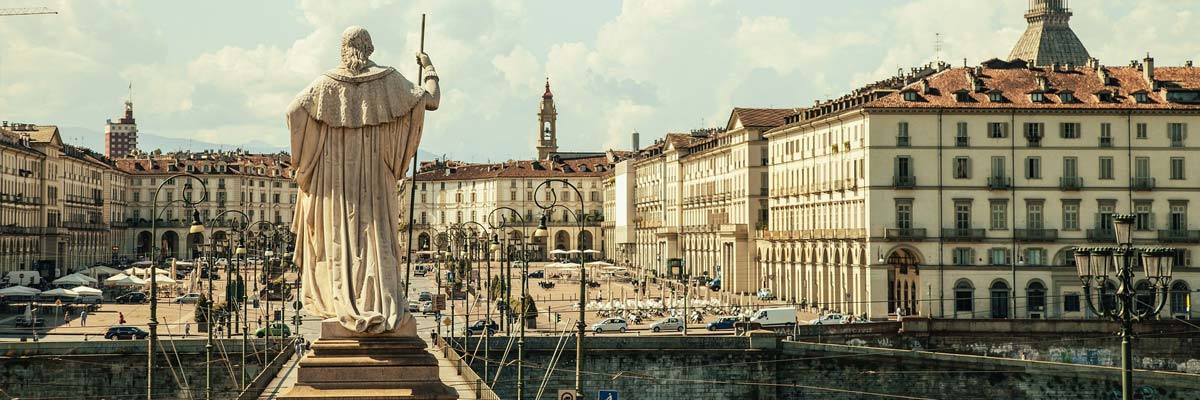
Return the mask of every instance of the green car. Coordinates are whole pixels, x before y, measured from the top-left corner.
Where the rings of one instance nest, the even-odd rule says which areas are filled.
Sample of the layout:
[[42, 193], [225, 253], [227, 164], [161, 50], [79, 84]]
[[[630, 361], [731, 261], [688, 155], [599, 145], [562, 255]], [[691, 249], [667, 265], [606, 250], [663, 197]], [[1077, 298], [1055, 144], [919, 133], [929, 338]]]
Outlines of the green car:
[[269, 335], [286, 337], [291, 335], [290, 328], [285, 324], [281, 322], [270, 323], [269, 327], [260, 328], [254, 332], [254, 336], [258, 338], [262, 338], [269, 334]]

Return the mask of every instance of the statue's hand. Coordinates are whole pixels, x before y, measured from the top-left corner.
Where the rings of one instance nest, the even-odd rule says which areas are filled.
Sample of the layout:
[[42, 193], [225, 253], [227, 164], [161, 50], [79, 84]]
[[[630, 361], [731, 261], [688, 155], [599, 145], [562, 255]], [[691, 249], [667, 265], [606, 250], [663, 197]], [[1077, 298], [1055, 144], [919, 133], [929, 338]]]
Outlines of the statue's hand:
[[432, 63], [427, 53], [422, 52], [418, 52], [416, 55], [416, 60], [418, 64], [422, 69], [428, 67], [432, 66]]

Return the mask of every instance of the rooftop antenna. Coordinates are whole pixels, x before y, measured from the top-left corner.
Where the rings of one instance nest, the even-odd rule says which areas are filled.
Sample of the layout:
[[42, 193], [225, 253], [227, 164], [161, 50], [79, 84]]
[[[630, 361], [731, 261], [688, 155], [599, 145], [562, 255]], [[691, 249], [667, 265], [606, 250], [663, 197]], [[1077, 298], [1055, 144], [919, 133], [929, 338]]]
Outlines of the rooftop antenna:
[[935, 33], [935, 41], [934, 43], [935, 59], [939, 65], [942, 61], [941, 54], [943, 47], [943, 42], [940, 33]]

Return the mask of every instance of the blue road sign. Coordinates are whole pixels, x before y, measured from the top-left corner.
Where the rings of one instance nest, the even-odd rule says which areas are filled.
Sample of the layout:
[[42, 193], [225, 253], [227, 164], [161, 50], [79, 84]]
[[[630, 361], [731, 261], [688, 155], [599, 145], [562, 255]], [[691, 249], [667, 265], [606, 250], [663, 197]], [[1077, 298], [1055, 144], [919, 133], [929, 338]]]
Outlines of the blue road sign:
[[598, 399], [601, 400], [618, 400], [618, 391], [614, 390], [599, 390]]

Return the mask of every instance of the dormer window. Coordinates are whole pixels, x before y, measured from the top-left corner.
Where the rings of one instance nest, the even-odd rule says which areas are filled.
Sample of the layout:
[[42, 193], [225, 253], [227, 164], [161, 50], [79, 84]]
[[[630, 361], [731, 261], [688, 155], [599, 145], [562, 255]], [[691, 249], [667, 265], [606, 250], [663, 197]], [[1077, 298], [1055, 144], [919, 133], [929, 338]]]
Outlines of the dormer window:
[[1059, 93], [1059, 98], [1062, 103], [1074, 103], [1075, 101], [1074, 95], [1073, 92], [1065, 91]]
[[956, 101], [959, 102], [968, 102], [972, 101], [968, 91], [964, 89], [961, 89], [954, 92]]
[[1040, 103], [1045, 102], [1045, 97], [1044, 93], [1040, 92], [1031, 92], [1033, 93], [1029, 93], [1030, 99], [1030, 101], [1036, 103]]
[[915, 90], [910, 89], [903, 92], [902, 93], [904, 101], [917, 101], [917, 94]]
[[1113, 96], [1111, 91], [1106, 90], [1102, 90], [1095, 93], [1095, 94], [1099, 102], [1109, 103], [1113, 101]]
[[1132, 93], [1136, 102], [1139, 103], [1147, 103], [1149, 100], [1147, 92], [1143, 90], [1139, 90]]
[[989, 102], [997, 103], [1004, 102], [1003, 92], [999, 90], [992, 90], [987, 92], [989, 97]]

